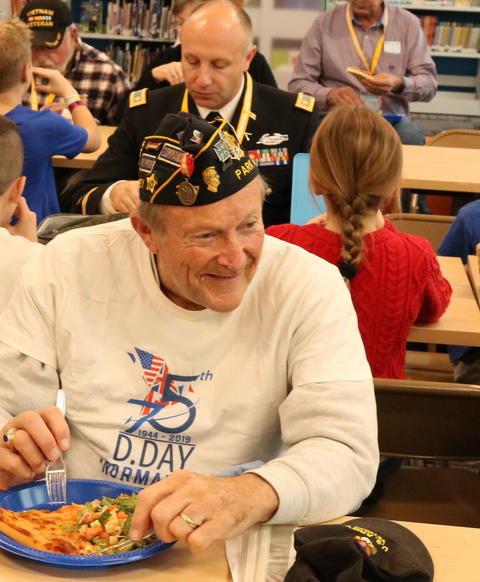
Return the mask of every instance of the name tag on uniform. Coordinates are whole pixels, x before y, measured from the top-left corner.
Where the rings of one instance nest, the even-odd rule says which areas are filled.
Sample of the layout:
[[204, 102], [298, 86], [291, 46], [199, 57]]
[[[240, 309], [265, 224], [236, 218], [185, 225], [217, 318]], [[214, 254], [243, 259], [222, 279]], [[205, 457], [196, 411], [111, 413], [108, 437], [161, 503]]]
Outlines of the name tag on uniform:
[[383, 49], [385, 53], [394, 54], [401, 54], [401, 41], [384, 41], [384, 45]]

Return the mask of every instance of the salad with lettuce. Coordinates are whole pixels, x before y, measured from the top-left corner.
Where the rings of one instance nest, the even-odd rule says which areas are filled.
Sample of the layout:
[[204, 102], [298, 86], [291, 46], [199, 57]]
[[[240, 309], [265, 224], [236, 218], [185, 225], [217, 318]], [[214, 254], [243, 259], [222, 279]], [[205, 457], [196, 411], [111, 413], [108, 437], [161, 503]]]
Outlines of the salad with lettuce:
[[137, 499], [136, 492], [130, 495], [122, 494], [115, 498], [103, 497], [86, 503], [78, 513], [78, 522], [65, 528], [66, 531], [78, 531], [82, 539], [92, 544], [92, 553], [103, 550], [105, 554], [121, 553], [143, 547], [157, 540], [154, 535], [147, 539], [132, 543], [122, 548], [114, 548], [110, 551], [106, 549], [128, 539], [131, 522]]

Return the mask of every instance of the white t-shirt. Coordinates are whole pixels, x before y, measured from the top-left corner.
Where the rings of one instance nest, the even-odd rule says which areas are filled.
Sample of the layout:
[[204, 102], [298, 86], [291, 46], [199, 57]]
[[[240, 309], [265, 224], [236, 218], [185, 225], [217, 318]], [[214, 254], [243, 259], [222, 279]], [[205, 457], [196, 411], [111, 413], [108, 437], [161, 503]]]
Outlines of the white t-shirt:
[[[69, 232], [50, 242], [43, 257], [31, 264], [0, 323], [0, 340], [16, 350], [61, 371], [73, 441], [67, 456], [69, 476], [113, 479], [141, 486], [157, 481], [178, 468], [214, 474], [230, 466], [257, 459], [271, 461], [256, 471], [274, 485], [282, 501], [274, 521], [329, 518], [332, 502], [336, 516], [355, 507], [369, 491], [375, 478], [377, 455], [375, 406], [370, 374], [349, 294], [336, 268], [297, 247], [267, 236], [259, 266], [240, 306], [232, 312], [188, 311], [172, 303], [162, 292], [154, 278], [148, 249], [127, 220]], [[9, 414], [54, 404], [56, 383], [50, 389], [39, 387], [29, 377], [26, 388], [1, 400]]]
[[5, 227], [0, 227], [0, 312], [4, 310], [10, 298], [15, 283], [25, 263], [29, 261], [34, 256], [43, 250], [43, 245], [28, 240], [21, 236], [13, 236]]

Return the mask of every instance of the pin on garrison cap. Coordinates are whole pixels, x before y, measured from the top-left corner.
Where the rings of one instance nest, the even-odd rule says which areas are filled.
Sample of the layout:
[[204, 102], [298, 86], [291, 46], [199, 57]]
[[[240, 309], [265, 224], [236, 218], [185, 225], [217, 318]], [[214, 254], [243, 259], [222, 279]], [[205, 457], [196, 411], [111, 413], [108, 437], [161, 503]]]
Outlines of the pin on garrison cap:
[[301, 528], [295, 532], [295, 548], [297, 552], [296, 560], [285, 577], [285, 582], [386, 582], [429, 582], [433, 580], [434, 568], [432, 558], [423, 543], [412, 531], [392, 521], [379, 518], [358, 518], [340, 524], [324, 525]]
[[62, 0], [31, 0], [23, 8], [20, 15], [20, 19], [25, 22], [33, 34], [32, 44], [35, 46], [41, 46], [47, 49], [54, 49], [58, 47], [63, 39], [66, 28], [73, 23], [72, 17], [69, 9], [66, 3]]
[[168, 205], [195, 206], [211, 204], [234, 194], [243, 188], [258, 175], [257, 167], [240, 145], [233, 129], [225, 120], [219, 117], [210, 122], [191, 114], [183, 112], [176, 114], [166, 114], [154, 135], [146, 137], [141, 148], [139, 162], [139, 177], [140, 199], [145, 202]]

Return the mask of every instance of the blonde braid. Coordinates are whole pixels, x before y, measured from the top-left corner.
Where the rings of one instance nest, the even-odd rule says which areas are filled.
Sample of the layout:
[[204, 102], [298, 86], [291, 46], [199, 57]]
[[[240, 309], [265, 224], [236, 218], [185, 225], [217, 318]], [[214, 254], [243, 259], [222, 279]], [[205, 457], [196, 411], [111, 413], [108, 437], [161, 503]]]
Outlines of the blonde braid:
[[391, 199], [400, 182], [402, 162], [402, 153], [400, 139], [391, 126], [377, 113], [365, 107], [341, 106], [335, 108], [327, 115], [314, 136], [311, 149], [310, 166], [313, 184], [316, 189], [328, 198], [333, 210], [340, 220], [342, 241], [340, 270], [346, 279], [351, 279], [356, 273], [356, 267], [362, 262], [364, 229], [364, 220], [367, 214], [377, 211], [385, 201]]

